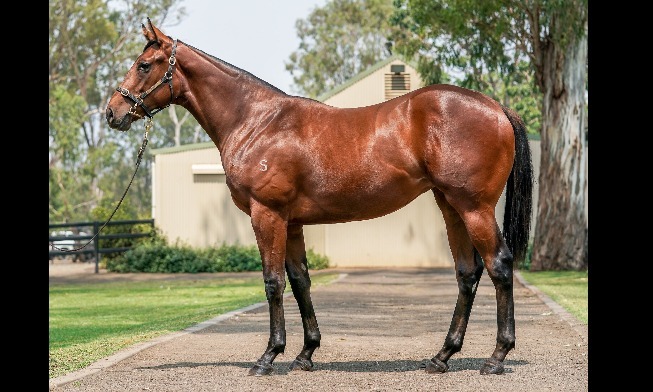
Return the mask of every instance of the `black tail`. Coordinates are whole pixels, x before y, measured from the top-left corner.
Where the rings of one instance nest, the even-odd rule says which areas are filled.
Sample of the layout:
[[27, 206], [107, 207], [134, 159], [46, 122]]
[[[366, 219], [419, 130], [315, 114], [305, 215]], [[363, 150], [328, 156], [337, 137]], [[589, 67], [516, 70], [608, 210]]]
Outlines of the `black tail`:
[[533, 172], [530, 149], [524, 122], [517, 113], [510, 109], [502, 106], [503, 110], [513, 127], [515, 138], [515, 158], [512, 170], [507, 182], [505, 208], [503, 224], [503, 233], [509, 249], [513, 255], [515, 265], [524, 260], [527, 251], [530, 231], [532, 204]]

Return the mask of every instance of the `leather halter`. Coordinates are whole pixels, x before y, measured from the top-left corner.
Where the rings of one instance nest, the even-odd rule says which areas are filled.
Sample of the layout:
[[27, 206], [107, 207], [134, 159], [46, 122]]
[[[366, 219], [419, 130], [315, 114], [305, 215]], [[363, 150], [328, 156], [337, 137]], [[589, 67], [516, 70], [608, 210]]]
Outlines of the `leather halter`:
[[[116, 90], [126, 97], [134, 101], [134, 106], [129, 111], [130, 114], [139, 116], [134, 110], [139, 106], [143, 109], [147, 117], [152, 118], [153, 115], [166, 108], [172, 104], [174, 99], [172, 77], [176, 60], [177, 39], [174, 39], [171, 56], [168, 61], [169, 65], [168, 69], [162, 78], [155, 84], [146, 91], [137, 96], [121, 86], [117, 87]], [[166, 82], [169, 85], [171, 100], [165, 107], [156, 108], [152, 110], [147, 107], [144, 102], [144, 98], [146, 97]]]

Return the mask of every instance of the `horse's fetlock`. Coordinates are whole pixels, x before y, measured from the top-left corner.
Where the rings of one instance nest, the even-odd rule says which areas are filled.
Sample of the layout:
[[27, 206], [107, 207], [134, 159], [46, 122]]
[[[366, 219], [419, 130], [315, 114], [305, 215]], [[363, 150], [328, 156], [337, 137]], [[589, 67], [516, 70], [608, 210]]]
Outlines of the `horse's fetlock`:
[[286, 343], [285, 342], [275, 342], [270, 344], [269, 347], [269, 351], [277, 354], [281, 354], [285, 352]]
[[506, 352], [512, 349], [514, 349], [516, 340], [515, 336], [513, 334], [503, 333], [498, 335], [497, 341], [498, 345]]
[[318, 347], [320, 346], [321, 336], [319, 332], [315, 333], [308, 332], [305, 336], [305, 346], [310, 347]]
[[463, 340], [461, 336], [458, 336], [454, 337], [447, 337], [445, 340], [445, 345], [448, 351], [453, 354], [454, 353], [459, 352], [462, 348], [463, 344]]

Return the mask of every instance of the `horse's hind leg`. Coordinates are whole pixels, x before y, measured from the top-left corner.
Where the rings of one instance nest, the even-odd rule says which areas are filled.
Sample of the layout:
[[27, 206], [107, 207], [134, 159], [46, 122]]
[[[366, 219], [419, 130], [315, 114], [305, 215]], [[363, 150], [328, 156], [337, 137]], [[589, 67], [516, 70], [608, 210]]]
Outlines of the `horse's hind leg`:
[[303, 232], [302, 225], [290, 225], [288, 228], [288, 235], [286, 251], [286, 269], [293, 294], [297, 302], [301, 315], [304, 333], [304, 342], [303, 349], [290, 366], [290, 370], [312, 370], [313, 364], [311, 358], [314, 352], [320, 345], [320, 341], [321, 337], [316, 318], [310, 294], [311, 282], [308, 271]]
[[[491, 356], [480, 369], [480, 374], [502, 374], [504, 370], [503, 362], [509, 351], [515, 347], [515, 330], [513, 284], [513, 257], [493, 217], [494, 230], [486, 230], [484, 234], [481, 232], [489, 227], [490, 221], [488, 217], [483, 217], [481, 212], [476, 212], [477, 219], [472, 219], [472, 224], [477, 222], [479, 231], [472, 238], [478, 250], [483, 249], [482, 257], [486, 268], [495, 288], [497, 304], [497, 334], [495, 350]], [[487, 235], [494, 235], [494, 242], [490, 239]]]
[[478, 194], [471, 198], [466, 198], [460, 195], [453, 196], [446, 200], [455, 207], [463, 221], [472, 244], [481, 257], [495, 288], [497, 304], [497, 333], [495, 350], [491, 356], [480, 369], [480, 374], [500, 374], [504, 372], [503, 362], [508, 353], [515, 345], [515, 331], [513, 285], [513, 256], [506, 243], [497, 224], [494, 212], [494, 203], [481, 203]]
[[483, 271], [483, 265], [480, 256], [475, 250], [463, 221], [460, 216], [446, 200], [440, 191], [434, 189], [433, 191], [437, 202], [442, 212], [446, 225], [448, 238], [455, 265], [456, 277], [458, 284], [458, 296], [450, 327], [442, 348], [426, 365], [426, 373], [442, 373], [448, 370], [447, 362], [452, 355], [461, 350], [479, 280]]

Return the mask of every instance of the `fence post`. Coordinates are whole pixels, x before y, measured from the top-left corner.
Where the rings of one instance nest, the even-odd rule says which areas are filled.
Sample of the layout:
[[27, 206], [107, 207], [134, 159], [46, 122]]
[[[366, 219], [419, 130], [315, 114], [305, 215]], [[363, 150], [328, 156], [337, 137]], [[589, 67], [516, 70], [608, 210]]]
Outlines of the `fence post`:
[[94, 244], [95, 266], [95, 274], [99, 273], [99, 261], [100, 256], [99, 249], [99, 222], [95, 221], [93, 223], [93, 233], [95, 237]]

